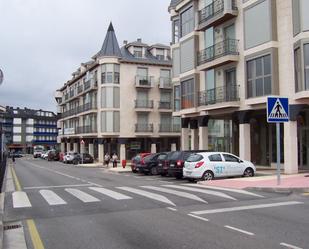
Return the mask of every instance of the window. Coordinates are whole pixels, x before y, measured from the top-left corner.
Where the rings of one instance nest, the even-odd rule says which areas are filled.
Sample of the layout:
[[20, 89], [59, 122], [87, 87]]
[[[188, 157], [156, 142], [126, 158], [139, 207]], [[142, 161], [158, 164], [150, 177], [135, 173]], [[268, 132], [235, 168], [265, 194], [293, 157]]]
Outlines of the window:
[[194, 107], [194, 79], [191, 79], [181, 82], [181, 108], [183, 109], [190, 108]]
[[173, 22], [173, 28], [172, 26], [173, 32], [173, 36], [172, 40], [174, 44], [175, 43], [179, 42], [179, 36], [180, 38], [179, 31], [179, 19], [175, 20]]
[[226, 162], [237, 162], [240, 160], [238, 158], [232, 155], [227, 154], [223, 154], [223, 156]]
[[164, 55], [164, 49], [158, 49], [157, 47], [156, 52], [156, 58], [159, 60], [164, 60], [165, 56]]
[[119, 132], [120, 130], [120, 112], [118, 111], [105, 111], [101, 112], [101, 131], [104, 132]]
[[191, 32], [194, 30], [194, 18], [193, 7], [191, 7], [181, 13], [181, 35], [182, 37]]
[[174, 89], [174, 111], [180, 111], [180, 86], [175, 86]]
[[135, 57], [142, 58], [143, 57], [142, 52], [143, 48], [142, 50], [142, 47], [134, 47], [134, 51], [133, 54]]
[[309, 44], [305, 44], [304, 47], [304, 67], [305, 83], [305, 89], [308, 90], [309, 88]]
[[173, 49], [172, 54], [172, 65], [173, 73], [173, 77], [178, 77], [180, 72], [180, 50], [178, 49]]
[[118, 87], [103, 87], [102, 90], [101, 103], [101, 107], [104, 108], [119, 108], [120, 106], [120, 88]]
[[296, 92], [301, 91], [303, 90], [302, 83], [302, 78], [301, 61], [301, 51], [300, 47], [296, 49], [295, 48], [294, 55], [294, 61], [295, 79], [295, 90]]
[[202, 160], [203, 158], [204, 157], [198, 154], [192, 154], [188, 157], [187, 162], [197, 162]]
[[211, 155], [208, 157], [210, 161], [214, 162], [221, 161], [222, 161], [221, 155], [219, 154], [214, 154], [212, 155]]
[[272, 90], [272, 74], [271, 55], [267, 55], [251, 60], [247, 61], [247, 96], [248, 98], [253, 97], [263, 96], [271, 94]]
[[192, 38], [180, 43], [180, 67], [181, 73], [187, 72], [188, 71], [194, 69], [195, 63], [194, 64], [195, 59], [194, 54], [195, 54], [194, 45], [194, 39]]
[[120, 74], [120, 66], [117, 64], [105, 64], [103, 65], [102, 66], [102, 71], [101, 80], [102, 84], [106, 83], [110, 83], [119, 84]]
[[261, 2], [246, 10], [245, 10], [244, 14], [245, 20], [244, 18], [245, 32], [245, 47], [246, 49], [254, 47], [264, 43], [270, 41], [272, 36], [271, 35], [272, 30], [271, 29], [272, 23], [271, 14], [271, 0], [266, 0]]

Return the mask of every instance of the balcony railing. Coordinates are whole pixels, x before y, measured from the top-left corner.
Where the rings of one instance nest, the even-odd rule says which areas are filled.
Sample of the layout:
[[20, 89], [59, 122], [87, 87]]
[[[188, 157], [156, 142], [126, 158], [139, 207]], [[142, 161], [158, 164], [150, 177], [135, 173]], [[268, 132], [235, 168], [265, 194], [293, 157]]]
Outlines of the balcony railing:
[[83, 86], [81, 84], [79, 87], [78, 85], [77, 92], [79, 94], [83, 92]]
[[91, 86], [91, 81], [89, 80], [87, 81], [85, 81], [84, 84], [84, 90], [86, 90], [90, 88]]
[[135, 132], [153, 132], [153, 124], [148, 124], [139, 123], [135, 124]]
[[135, 83], [136, 87], [145, 87], [149, 88], [153, 86], [153, 77], [151, 76], [142, 76], [139, 75], [135, 76]]
[[79, 106], [70, 110], [66, 111], [62, 113], [61, 117], [64, 118], [75, 115], [85, 112], [90, 110], [97, 109], [97, 107], [95, 103], [87, 103], [83, 105], [81, 105]]
[[199, 92], [199, 106], [202, 106], [215, 104], [224, 102], [239, 101], [239, 86], [237, 85], [232, 85], [230, 86], [224, 86], [211, 89]]
[[64, 98], [66, 99], [64, 100], [68, 100], [69, 98], [69, 94], [65, 94]]
[[[200, 10], [198, 14], [199, 18], [199, 24], [204, 23], [216, 16], [222, 13], [224, 10], [225, 9], [237, 10], [236, 4], [236, 0], [216, 0], [204, 8]], [[227, 5], [231, 5], [229, 6], [225, 6], [224, 2]]]
[[149, 108], [149, 109], [153, 108], [153, 100], [137, 100], [139, 99], [135, 100], [135, 108]]
[[198, 65], [200, 65], [214, 60], [221, 57], [228, 55], [238, 55], [238, 40], [232, 39], [227, 39], [225, 40], [205, 49], [198, 52]]
[[69, 94], [70, 99], [71, 98], [74, 97], [74, 90], [71, 90]]
[[171, 78], [165, 77], [160, 77], [159, 80], [159, 88], [164, 89], [171, 89], [172, 87]]
[[97, 132], [97, 128], [92, 126], [80, 126], [82, 127], [77, 127], [77, 134], [83, 134], [96, 133]]
[[160, 124], [159, 127], [159, 132], [180, 132], [181, 128], [181, 125], [179, 124]]
[[172, 109], [172, 103], [171, 102], [163, 101], [159, 101], [159, 105], [158, 108], [161, 109]]

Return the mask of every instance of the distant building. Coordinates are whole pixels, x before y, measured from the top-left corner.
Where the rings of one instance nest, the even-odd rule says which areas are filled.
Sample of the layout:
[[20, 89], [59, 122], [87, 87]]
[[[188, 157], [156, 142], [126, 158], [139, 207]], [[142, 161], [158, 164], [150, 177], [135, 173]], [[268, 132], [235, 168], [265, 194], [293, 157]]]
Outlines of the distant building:
[[25, 108], [24, 109], [9, 107], [0, 109], [0, 127], [2, 131], [5, 135], [5, 139], [8, 150], [13, 151], [19, 151], [25, 153], [32, 153], [34, 146], [39, 145], [44, 146], [46, 149], [55, 147], [57, 144], [57, 137], [58, 133], [57, 126], [57, 115], [53, 112], [41, 110], [36, 110]]
[[61, 130], [59, 137], [61, 139], [62, 151], [73, 151], [80, 152], [87, 151], [102, 162], [104, 153], [110, 153], [117, 152], [121, 159], [129, 159], [139, 152], [169, 151], [180, 147], [180, 117], [172, 118], [172, 110], [171, 63], [169, 46], [158, 44], [150, 45], [143, 43], [141, 39], [129, 43], [124, 40], [123, 47], [119, 47], [113, 26], [110, 24], [101, 50], [88, 63], [82, 63], [80, 68], [72, 74], [72, 78], [57, 91], [55, 96], [58, 103], [58, 111], [62, 114], [59, 123]]

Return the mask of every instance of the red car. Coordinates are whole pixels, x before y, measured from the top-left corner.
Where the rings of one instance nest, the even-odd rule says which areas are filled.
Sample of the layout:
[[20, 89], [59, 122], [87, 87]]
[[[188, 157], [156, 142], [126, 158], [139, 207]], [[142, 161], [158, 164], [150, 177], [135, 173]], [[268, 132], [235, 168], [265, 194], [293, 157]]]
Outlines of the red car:
[[137, 164], [145, 157], [151, 154], [152, 153], [148, 153], [148, 152], [146, 153], [141, 153], [136, 156], [132, 158], [131, 163], [131, 168], [133, 173], [137, 173]]

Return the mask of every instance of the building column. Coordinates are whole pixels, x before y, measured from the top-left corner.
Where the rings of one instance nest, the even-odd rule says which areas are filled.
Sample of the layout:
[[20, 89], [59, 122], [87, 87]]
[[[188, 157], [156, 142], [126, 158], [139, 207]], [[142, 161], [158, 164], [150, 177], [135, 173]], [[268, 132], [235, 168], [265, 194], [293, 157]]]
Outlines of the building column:
[[189, 129], [187, 128], [182, 128], [181, 131], [181, 149], [184, 150], [188, 150], [189, 148]]
[[85, 153], [85, 144], [84, 143], [80, 143], [80, 153]]
[[89, 154], [92, 156], [94, 156], [94, 144], [89, 143]]
[[154, 142], [152, 145], [151, 143], [151, 153], [156, 153], [157, 150], [156, 145]]
[[62, 153], [65, 153], [65, 143], [63, 142], [61, 142], [60, 149]]
[[99, 162], [102, 163], [104, 162], [104, 144], [100, 144], [99, 143], [98, 148]]
[[199, 145], [198, 133], [198, 129], [191, 129], [191, 150], [197, 150]]
[[199, 128], [199, 150], [208, 150], [208, 126], [209, 116], [203, 116], [198, 119]]
[[297, 133], [297, 121], [290, 121], [286, 123], [284, 123], [284, 172], [287, 174], [291, 174], [298, 173], [298, 147], [297, 138], [298, 140]]
[[244, 160], [251, 161], [251, 140], [250, 127], [250, 123], [242, 123], [244, 124], [239, 124], [239, 157]]
[[172, 143], [171, 146], [171, 151], [176, 151], [177, 149], [176, 143]]
[[126, 160], [126, 145], [124, 144], [120, 144], [120, 162], [121, 164], [122, 160]]
[[78, 153], [78, 143], [75, 142], [73, 145], [73, 151]]
[[67, 150], [66, 148], [67, 152], [70, 152], [71, 150], [71, 146], [70, 142], [66, 142], [68, 143], [66, 144]]

